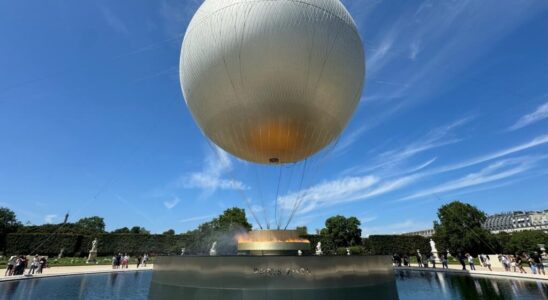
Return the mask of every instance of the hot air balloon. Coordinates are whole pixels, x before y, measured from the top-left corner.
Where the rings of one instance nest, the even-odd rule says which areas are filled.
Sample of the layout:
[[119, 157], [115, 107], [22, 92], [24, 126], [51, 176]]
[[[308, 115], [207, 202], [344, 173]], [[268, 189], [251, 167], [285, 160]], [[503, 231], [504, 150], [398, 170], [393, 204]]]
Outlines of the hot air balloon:
[[222, 149], [244, 160], [264, 164], [298, 162], [316, 153], [334, 141], [346, 126], [360, 100], [365, 74], [365, 62], [363, 46], [352, 17], [339, 0], [205, 0], [189, 24], [183, 41], [180, 63], [180, 79], [185, 100], [195, 120], [206, 136]]

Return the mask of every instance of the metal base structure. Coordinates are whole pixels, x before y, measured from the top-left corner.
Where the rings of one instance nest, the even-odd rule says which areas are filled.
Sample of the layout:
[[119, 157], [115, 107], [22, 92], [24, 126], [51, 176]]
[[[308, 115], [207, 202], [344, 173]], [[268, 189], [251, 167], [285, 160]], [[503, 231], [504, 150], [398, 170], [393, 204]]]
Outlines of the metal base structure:
[[213, 257], [173, 256], [171, 257], [158, 257], [155, 261], [149, 299], [222, 300], [298, 300], [328, 300], [389, 299], [398, 299], [395, 277], [390, 256], [335, 256], [331, 257], [303, 256], [221, 256]]

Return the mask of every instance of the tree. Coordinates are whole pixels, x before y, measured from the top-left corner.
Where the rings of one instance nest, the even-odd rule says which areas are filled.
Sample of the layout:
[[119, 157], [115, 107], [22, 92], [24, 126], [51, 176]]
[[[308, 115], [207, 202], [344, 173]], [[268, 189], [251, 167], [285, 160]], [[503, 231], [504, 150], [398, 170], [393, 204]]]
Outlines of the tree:
[[191, 242], [188, 250], [193, 254], [207, 254], [213, 242], [217, 242], [217, 253], [223, 255], [232, 255], [236, 254], [237, 244], [235, 237], [239, 234], [251, 230], [252, 226], [248, 221], [244, 209], [235, 207], [226, 210], [218, 217], [208, 222], [202, 224], [195, 230], [188, 232]]
[[6, 234], [14, 231], [21, 225], [19, 221], [17, 220], [16, 215], [13, 211], [8, 208], [2, 207], [0, 207], [0, 234]]
[[150, 234], [150, 230], [149, 232], [146, 228], [143, 227], [135, 226], [130, 229], [130, 233], [135, 234]]
[[505, 248], [505, 253], [515, 254], [525, 252], [529, 253], [535, 251], [539, 251], [538, 244], [543, 244], [548, 245], [548, 234], [540, 230], [526, 230], [528, 231], [513, 232], [510, 236], [510, 238]]
[[84, 230], [94, 233], [104, 233], [105, 231], [105, 223], [103, 217], [94, 216], [93, 217], [89, 217], [80, 219], [80, 220], [75, 223], [76, 225], [81, 227]]
[[245, 210], [240, 208], [235, 207], [225, 210], [218, 218], [213, 220], [215, 230], [228, 231], [235, 229], [244, 229], [249, 232], [252, 228], [252, 225], [247, 221]]
[[470, 204], [463, 203], [458, 201], [454, 201], [439, 208], [438, 213], [439, 222], [434, 222], [434, 227], [435, 231], [434, 238], [438, 244], [439, 249], [449, 249], [454, 256], [458, 253], [469, 253], [476, 255], [482, 252], [494, 252], [495, 250], [492, 244], [493, 239], [490, 232], [482, 228], [482, 224], [486, 219], [486, 214]]
[[325, 236], [331, 239], [334, 243], [336, 247], [345, 247], [357, 245], [361, 245], [361, 229], [358, 227], [362, 224], [357, 218], [353, 217], [347, 218], [343, 216], [338, 215], [333, 217], [328, 218], [325, 222], [325, 228], [321, 230], [320, 234]]
[[119, 234], [126, 234], [130, 233], [130, 229], [128, 227], [124, 227], [122, 228], [116, 229], [112, 231], [112, 233]]
[[170, 229], [164, 232], [163, 231], [163, 235], [175, 235], [175, 231], [172, 229]]
[[8, 208], [0, 207], [0, 251], [4, 253], [6, 246], [6, 238], [8, 233], [15, 232], [20, 225], [21, 225], [17, 219], [16, 215], [13, 211]]

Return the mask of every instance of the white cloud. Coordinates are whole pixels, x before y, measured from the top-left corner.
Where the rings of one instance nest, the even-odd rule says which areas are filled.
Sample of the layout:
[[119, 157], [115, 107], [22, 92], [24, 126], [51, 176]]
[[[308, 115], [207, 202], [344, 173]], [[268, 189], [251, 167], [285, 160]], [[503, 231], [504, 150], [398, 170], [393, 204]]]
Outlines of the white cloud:
[[[305, 214], [323, 207], [327, 207], [349, 202], [358, 201], [400, 190], [421, 179], [431, 176], [473, 166], [548, 143], [548, 135], [535, 138], [529, 142], [493, 153], [475, 158], [456, 164], [441, 167], [428, 171], [418, 172], [433, 163], [436, 159], [434, 158], [408, 171], [393, 172], [383, 177], [369, 175], [356, 177], [348, 176], [343, 178], [321, 183], [299, 192], [290, 193], [279, 198], [280, 208], [287, 212], [291, 212], [297, 204], [298, 209], [297, 214]], [[507, 159], [493, 163], [478, 172], [472, 173], [464, 177], [444, 183], [440, 185], [428, 188], [405, 197], [399, 200], [408, 200], [438, 193], [448, 192], [498, 181], [509, 178], [529, 170], [535, 166], [535, 162], [546, 157], [523, 157]], [[456, 122], [445, 128], [452, 128], [462, 123]], [[396, 157], [403, 154], [395, 153]]]
[[218, 189], [225, 190], [242, 190], [249, 189], [242, 182], [235, 180], [222, 178], [222, 176], [231, 171], [233, 167], [232, 163], [227, 153], [218, 147], [214, 147], [214, 152], [209, 154], [206, 159], [204, 169], [200, 172], [195, 172], [183, 177], [179, 182], [179, 186], [189, 189], [201, 189], [208, 190], [211, 194]]
[[57, 217], [57, 215], [55, 214], [49, 214], [44, 217], [44, 222], [48, 224], [54, 223], [53, 222]]
[[378, 178], [371, 176], [364, 176], [362, 177], [348, 177], [336, 180], [324, 182], [304, 190], [286, 195], [279, 198], [279, 202], [280, 208], [287, 211], [291, 211], [298, 207], [298, 213], [305, 213], [313, 210], [319, 207], [326, 206], [348, 201], [354, 195], [368, 190], [380, 180]]
[[432, 195], [480, 185], [486, 183], [493, 182], [512, 177], [531, 169], [539, 158], [522, 157], [524, 158], [516, 158], [508, 159], [496, 162], [489, 165], [478, 172], [472, 173], [460, 178], [443, 183], [437, 186], [425, 189], [402, 198], [399, 200], [409, 200]]
[[[443, 126], [434, 129], [425, 135], [416, 139], [412, 142], [403, 147], [401, 147], [381, 153], [375, 158], [376, 163], [371, 166], [367, 166], [353, 169], [359, 173], [368, 172], [381, 168], [385, 170], [391, 168], [416, 155], [426, 151], [460, 142], [462, 140], [454, 136], [453, 131], [458, 128], [470, 122], [474, 117], [469, 116]], [[435, 158], [419, 167], [415, 169], [422, 169], [434, 162]]]
[[[368, 62], [366, 94], [368, 99], [386, 99], [384, 107], [377, 103], [367, 106], [369, 119], [369, 123], [378, 125], [401, 109], [412, 106], [441, 92], [449, 90], [460, 82], [457, 78], [485, 55], [512, 31], [545, 10], [545, 3], [530, 1], [517, 6], [509, 2], [503, 3], [499, 1], [494, 7], [490, 1], [461, 0], [463, 1], [424, 1], [419, 9], [411, 10], [408, 6], [390, 7], [390, 1], [385, 1], [379, 5], [372, 7], [368, 14], [385, 14], [389, 10], [395, 11], [396, 18], [392, 18], [393, 14], [387, 15], [386, 22], [379, 24], [376, 18], [364, 19], [359, 23], [368, 54]], [[401, 82], [400, 86], [375, 84], [376, 80], [389, 79], [394, 82]], [[352, 3], [353, 13], [360, 11], [359, 6], [364, 0], [347, 1]], [[486, 28], [478, 32], [476, 28]], [[489, 25], [496, 23], [497, 27]]]
[[427, 174], [429, 175], [452, 171], [468, 167], [486, 162], [512, 154], [527, 150], [544, 144], [548, 143], [548, 135], [543, 135], [545, 136], [540, 136], [534, 139], [529, 142], [499, 151], [489, 154], [468, 160], [463, 162], [439, 168], [431, 171]]
[[180, 198], [176, 197], [175, 197], [170, 201], [164, 201], [163, 203], [166, 208], [170, 210], [176, 206], [177, 206], [180, 201], [181, 201]]
[[378, 234], [398, 234], [432, 228], [433, 224], [429, 222], [418, 222], [414, 220], [409, 219], [404, 221], [385, 225], [381, 226], [365, 227], [362, 231], [366, 236]]
[[179, 222], [184, 223], [199, 221], [204, 220], [210, 219], [215, 217], [215, 215], [206, 215], [204, 216], [200, 216], [183, 219], [179, 220]]
[[548, 118], [548, 101], [540, 106], [533, 112], [529, 114], [527, 114], [523, 116], [513, 125], [508, 129], [512, 131], [519, 129]]

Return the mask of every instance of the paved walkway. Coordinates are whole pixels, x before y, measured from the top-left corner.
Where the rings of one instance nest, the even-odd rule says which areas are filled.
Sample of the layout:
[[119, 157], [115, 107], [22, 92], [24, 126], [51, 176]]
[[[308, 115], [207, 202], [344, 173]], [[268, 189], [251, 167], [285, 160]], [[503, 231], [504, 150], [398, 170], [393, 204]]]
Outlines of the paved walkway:
[[[147, 267], [141, 267], [137, 269], [135, 266], [131, 266], [127, 269], [112, 269], [112, 265], [97, 265], [75, 266], [71, 266], [53, 267], [44, 269], [42, 274], [35, 274], [30, 276], [22, 275], [16, 276], [12, 276], [4, 277], [5, 269], [1, 271], [0, 276], [0, 282], [5, 281], [23, 279], [38, 278], [58, 276], [80, 275], [85, 274], [101, 273], [124, 272], [141, 271], [148, 270], [152, 270], [153, 265], [148, 263]], [[29, 271], [27, 270], [29, 269], [25, 270], [25, 274]]]
[[532, 274], [530, 268], [525, 268], [526, 274], [520, 274], [518, 269], [518, 272], [506, 272], [503, 268], [493, 267], [493, 272], [486, 268], [477, 265], [475, 271], [470, 270], [469, 266], [467, 264], [467, 271], [462, 270], [461, 265], [449, 265], [449, 269], [442, 269], [440, 264], [436, 264], [436, 268], [428, 268], [408, 267], [397, 267], [394, 269], [401, 270], [425, 271], [438, 272], [447, 272], [465, 274], [473, 276], [484, 276], [507, 277], [516, 278], [537, 280], [548, 281], [548, 275], [544, 275]]

